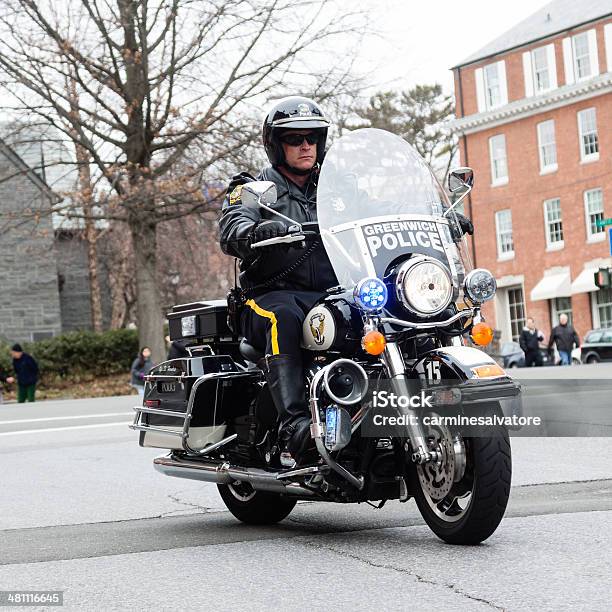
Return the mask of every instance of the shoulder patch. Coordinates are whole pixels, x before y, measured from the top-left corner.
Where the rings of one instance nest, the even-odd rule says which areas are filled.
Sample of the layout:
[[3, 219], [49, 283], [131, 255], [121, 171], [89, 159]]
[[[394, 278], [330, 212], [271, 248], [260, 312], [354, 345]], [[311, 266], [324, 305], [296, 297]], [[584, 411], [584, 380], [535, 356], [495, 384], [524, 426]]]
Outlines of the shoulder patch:
[[234, 188], [230, 194], [229, 199], [229, 204], [232, 205], [238, 203], [239, 203], [241, 196], [241, 192], [243, 188], [243, 185], [238, 185], [238, 186]]

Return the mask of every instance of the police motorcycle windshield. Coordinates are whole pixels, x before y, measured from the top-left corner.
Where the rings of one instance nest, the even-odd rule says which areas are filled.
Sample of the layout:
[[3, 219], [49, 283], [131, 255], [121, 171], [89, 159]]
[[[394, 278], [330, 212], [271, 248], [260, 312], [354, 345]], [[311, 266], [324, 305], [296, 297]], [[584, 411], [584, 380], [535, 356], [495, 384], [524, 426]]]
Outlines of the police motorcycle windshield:
[[466, 241], [457, 234], [458, 220], [446, 194], [427, 163], [411, 145], [398, 136], [380, 129], [367, 128], [349, 132], [334, 142], [327, 153], [320, 172], [317, 203], [318, 219], [323, 242], [339, 283], [348, 290], [366, 277], [377, 277], [384, 280], [392, 266], [416, 254], [436, 259], [448, 269], [454, 285], [457, 289], [463, 286], [464, 277], [472, 269]]

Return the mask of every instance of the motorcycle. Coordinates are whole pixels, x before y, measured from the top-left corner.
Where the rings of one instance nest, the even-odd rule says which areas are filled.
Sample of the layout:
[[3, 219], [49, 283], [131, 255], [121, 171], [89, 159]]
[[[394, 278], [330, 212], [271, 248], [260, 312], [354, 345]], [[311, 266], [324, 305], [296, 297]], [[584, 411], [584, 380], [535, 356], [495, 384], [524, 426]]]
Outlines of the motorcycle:
[[[312, 458], [306, 463], [287, 467], [281, 460], [276, 410], [258, 363], [265, 356], [240, 335], [235, 316], [236, 304], [220, 300], [177, 305], [168, 314], [170, 337], [184, 344], [189, 356], [158, 364], [146, 378], [143, 404], [137, 407], [132, 429], [139, 431], [140, 445], [171, 450], [153, 461], [155, 469], [169, 476], [216, 483], [225, 505], [236, 518], [250, 524], [274, 524], [286, 518], [299, 500], [370, 504], [380, 508], [387, 500], [414, 501], [427, 524], [440, 539], [453, 544], [475, 544], [491, 536], [503, 518], [510, 492], [511, 456], [508, 428], [503, 418], [509, 410], [520, 413], [520, 388], [490, 356], [467, 343], [484, 345], [493, 332], [482, 320], [481, 305], [495, 296], [495, 278], [486, 269], [472, 269], [467, 242], [455, 210], [474, 185], [470, 168], [460, 168], [449, 175], [449, 189], [457, 198], [453, 205], [431, 170], [411, 145], [395, 135], [376, 129], [360, 129], [342, 136], [329, 148], [320, 172], [317, 203], [318, 226], [300, 224], [274, 211], [275, 183], [254, 181], [243, 186], [242, 205], [260, 207], [290, 223], [290, 234], [251, 245], [256, 249], [322, 239], [338, 280], [306, 315], [303, 326], [304, 379], [311, 415]], [[383, 387], [391, 398], [414, 398], [416, 388], [430, 399], [419, 402], [406, 401], [394, 411], [397, 427], [374, 427], [388, 413], [376, 403]], [[467, 417], [475, 410], [494, 422], [485, 432], [476, 433], [436, 418], [451, 412]]]

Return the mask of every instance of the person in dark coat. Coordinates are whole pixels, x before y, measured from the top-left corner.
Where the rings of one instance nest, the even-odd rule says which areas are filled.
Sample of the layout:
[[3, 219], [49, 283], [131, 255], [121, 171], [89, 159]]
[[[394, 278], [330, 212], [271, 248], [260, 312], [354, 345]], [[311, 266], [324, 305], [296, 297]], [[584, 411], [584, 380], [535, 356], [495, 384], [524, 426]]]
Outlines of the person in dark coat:
[[[27, 401], [31, 402], [35, 402], [35, 393], [39, 370], [38, 365], [34, 358], [29, 354], [24, 352], [20, 344], [16, 343], [11, 347], [12, 363], [16, 376], [18, 389], [17, 392], [17, 399], [19, 403], [23, 403]], [[13, 377], [7, 377], [6, 382], [11, 383], [15, 380]]]
[[535, 328], [535, 322], [533, 318], [529, 316], [526, 326], [522, 331], [519, 338], [519, 343], [521, 348], [525, 354], [525, 366], [530, 368], [533, 364], [537, 367], [542, 366], [542, 357], [538, 344], [544, 340], [543, 334]]
[[153, 363], [151, 357], [151, 349], [148, 347], [143, 347], [140, 351], [138, 357], [133, 362], [131, 368], [131, 384], [137, 391], [141, 397], [144, 396], [144, 391], [145, 377], [153, 367]]
[[552, 351], [553, 344], [555, 343], [560, 357], [560, 365], [571, 365], [572, 361], [571, 353], [575, 344], [576, 348], [580, 346], [580, 341], [577, 333], [571, 324], [569, 324], [567, 315], [564, 313], [559, 316], [559, 325], [555, 326], [551, 333], [548, 345], [549, 352]]

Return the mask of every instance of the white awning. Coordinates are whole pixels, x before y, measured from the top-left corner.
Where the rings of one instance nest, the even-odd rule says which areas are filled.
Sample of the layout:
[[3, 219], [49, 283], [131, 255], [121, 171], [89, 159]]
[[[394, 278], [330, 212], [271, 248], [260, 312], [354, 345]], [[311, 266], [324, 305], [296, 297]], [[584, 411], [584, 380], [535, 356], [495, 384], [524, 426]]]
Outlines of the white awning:
[[546, 300], [561, 297], [569, 297], [571, 294], [571, 280], [569, 268], [558, 269], [553, 272], [547, 270], [542, 278], [531, 291], [530, 296], [532, 301]]
[[585, 268], [577, 277], [573, 282], [571, 286], [571, 291], [572, 295], [575, 294], [599, 291], [599, 288], [595, 284], [594, 279], [594, 275], [598, 268]]

